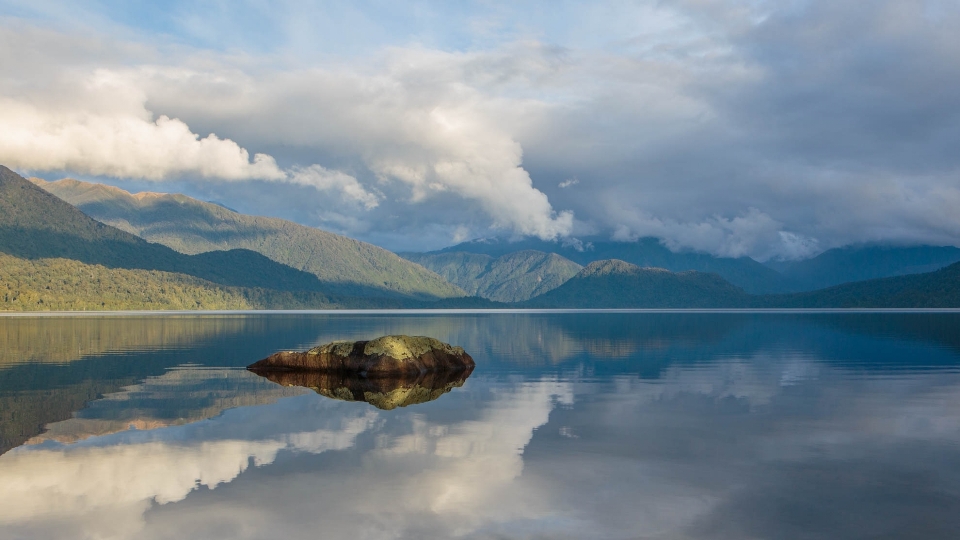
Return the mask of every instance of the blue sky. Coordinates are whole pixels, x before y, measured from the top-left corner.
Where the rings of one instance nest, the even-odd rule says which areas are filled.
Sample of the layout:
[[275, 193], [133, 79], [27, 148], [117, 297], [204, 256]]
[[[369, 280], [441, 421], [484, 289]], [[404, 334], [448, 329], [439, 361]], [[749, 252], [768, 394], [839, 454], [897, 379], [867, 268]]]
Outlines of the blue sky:
[[659, 0], [623, 2], [18, 2], [0, 1], [0, 163], [45, 178], [71, 176], [111, 183], [132, 190], [179, 191], [251, 213], [283, 217], [401, 250], [433, 249], [474, 237], [529, 235], [559, 240], [593, 235], [626, 241], [654, 235], [670, 247], [762, 259], [807, 257], [827, 248], [861, 242], [960, 244], [960, 49], [960, 4], [943, 1], [817, 1]]

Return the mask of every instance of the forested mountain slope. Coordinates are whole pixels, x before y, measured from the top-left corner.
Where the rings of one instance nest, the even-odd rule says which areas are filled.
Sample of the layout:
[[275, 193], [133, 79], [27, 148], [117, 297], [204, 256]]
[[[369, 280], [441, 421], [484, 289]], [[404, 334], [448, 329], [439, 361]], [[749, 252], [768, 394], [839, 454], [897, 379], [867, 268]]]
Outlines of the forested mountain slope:
[[948, 246], [918, 246], [906, 247], [873, 245], [871, 246], [850, 246], [828, 250], [813, 258], [795, 262], [778, 264], [778, 269], [787, 277], [802, 286], [806, 290], [813, 290], [841, 284], [879, 278], [930, 272], [960, 261], [960, 248]]
[[437, 273], [469, 294], [501, 302], [515, 302], [524, 301], [558, 287], [576, 274], [583, 267], [557, 254], [527, 250], [507, 254], [497, 258], [483, 254], [460, 252], [449, 252], [428, 254], [418, 253], [405, 253], [400, 255]]
[[429, 270], [376, 246], [281, 219], [244, 215], [221, 206], [176, 194], [142, 193], [133, 195], [116, 187], [67, 179], [54, 182], [32, 179], [34, 183], [98, 220], [150, 241], [159, 243], [186, 254], [197, 254], [216, 250], [247, 249], [259, 253], [272, 260], [316, 276], [330, 293], [355, 296], [398, 296], [422, 299], [444, 298], [464, 296], [464, 292]]
[[753, 305], [757, 307], [810, 308], [960, 308], [960, 263], [955, 263], [942, 269], [926, 273], [882, 278], [844, 284], [820, 290], [786, 295], [775, 295], [758, 297]]
[[691, 271], [676, 273], [656, 268], [641, 268], [622, 261], [611, 260], [592, 263], [562, 286], [523, 303], [523, 307], [554, 308], [960, 308], [960, 262], [933, 272], [877, 279], [845, 284], [815, 291], [777, 295], [750, 295], [714, 274]]
[[275, 262], [248, 249], [198, 256], [188, 256], [161, 245], [148, 242], [136, 236], [96, 221], [71, 205], [34, 185], [7, 168], [0, 166], [0, 252], [22, 259], [32, 260], [58, 258], [111, 268], [154, 270], [188, 275], [221, 285], [240, 287], [255, 287], [294, 291], [325, 291], [323, 284], [312, 275]]
[[595, 261], [617, 259], [642, 267], [655, 267], [677, 272], [691, 270], [714, 273], [748, 292], [756, 294], [796, 291], [797, 285], [774, 270], [748, 257], [730, 258], [695, 252], [673, 252], [654, 238], [642, 238], [633, 242], [614, 242], [595, 238], [586, 240], [577, 246], [532, 239], [513, 242], [501, 239], [484, 239], [462, 243], [433, 253], [463, 252], [484, 254], [496, 257], [523, 250], [534, 250], [558, 254], [581, 265], [587, 265]]
[[642, 268], [620, 260], [606, 260], [591, 263], [572, 278], [559, 287], [524, 303], [524, 307], [551, 308], [709, 308], [742, 307], [749, 304], [751, 297], [741, 289], [733, 285], [716, 274], [688, 271], [677, 273], [660, 268]]

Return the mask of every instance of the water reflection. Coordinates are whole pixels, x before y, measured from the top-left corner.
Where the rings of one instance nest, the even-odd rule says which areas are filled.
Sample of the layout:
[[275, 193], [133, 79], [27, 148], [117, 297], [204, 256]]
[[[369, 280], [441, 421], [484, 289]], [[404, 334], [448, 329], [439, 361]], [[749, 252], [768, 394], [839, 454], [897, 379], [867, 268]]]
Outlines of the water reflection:
[[308, 371], [274, 371], [258, 372], [260, 376], [283, 386], [296, 386], [308, 388], [325, 397], [346, 401], [359, 401], [366, 402], [382, 410], [389, 410], [433, 401], [455, 388], [461, 387], [472, 372], [473, 366], [463, 370], [438, 370], [411, 376], [365, 378], [355, 374]]
[[242, 333], [255, 321], [250, 318], [236, 316], [198, 317], [178, 317], [132, 316], [128, 317], [65, 317], [61, 318], [33, 317], [4, 318], [0, 324], [0, 368], [29, 362], [65, 363], [91, 356], [159, 348], [170, 349], [186, 349], [214, 336]]
[[[320, 318], [263, 323], [263, 331], [203, 340], [183, 356], [147, 350], [125, 357], [88, 357], [63, 366], [36, 364], [34, 368], [90, 374], [89, 379], [58, 379], [76, 385], [162, 369], [73, 411], [72, 417], [48, 425], [48, 431], [0, 457], [0, 538], [306, 538], [348, 536], [380, 538], [953, 538], [960, 525], [960, 334], [957, 316], [693, 316], [590, 315], [508, 316]], [[364, 406], [273, 383], [231, 366], [246, 365], [266, 351], [307, 346], [311, 343], [389, 333], [405, 328], [464, 344], [476, 351], [477, 369], [462, 385], [437, 400], [393, 409]], [[0, 372], [0, 384], [56, 394], [59, 390], [19, 367]], [[304, 385], [354, 399], [366, 390], [342, 381], [302, 381]], [[560, 339], [552, 357], [529, 358], [544, 339]], [[106, 369], [102, 380], [77, 367], [88, 363]], [[229, 356], [216, 351], [225, 341], [240, 342]], [[219, 368], [168, 368], [184, 361]], [[21, 377], [18, 383], [2, 382], [11, 374]]]
[[42, 433], [28, 440], [26, 444], [38, 444], [51, 440], [66, 443], [76, 442], [92, 436], [100, 436], [131, 429], [146, 430], [195, 422], [216, 416], [225, 410], [237, 407], [272, 403], [281, 398], [303, 394], [306, 389], [280, 386], [252, 376], [244, 370], [217, 368], [202, 369], [183, 368], [171, 370], [159, 377], [149, 377], [141, 383], [124, 387], [121, 391], [106, 395], [73, 414], [69, 419], [48, 424]]

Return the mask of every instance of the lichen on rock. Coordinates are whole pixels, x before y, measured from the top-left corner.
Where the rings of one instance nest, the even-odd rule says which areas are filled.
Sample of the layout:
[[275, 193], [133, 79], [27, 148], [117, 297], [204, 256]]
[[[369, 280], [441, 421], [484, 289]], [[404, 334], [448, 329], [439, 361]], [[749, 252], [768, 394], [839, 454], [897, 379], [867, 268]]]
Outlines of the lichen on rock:
[[356, 373], [364, 377], [372, 377], [406, 375], [417, 375], [433, 371], [461, 371], [474, 368], [474, 360], [460, 347], [455, 347], [432, 338], [421, 336], [391, 335], [368, 341], [336, 341], [302, 352], [279, 352], [248, 367], [252, 371], [258, 372], [275, 371], [315, 371]]

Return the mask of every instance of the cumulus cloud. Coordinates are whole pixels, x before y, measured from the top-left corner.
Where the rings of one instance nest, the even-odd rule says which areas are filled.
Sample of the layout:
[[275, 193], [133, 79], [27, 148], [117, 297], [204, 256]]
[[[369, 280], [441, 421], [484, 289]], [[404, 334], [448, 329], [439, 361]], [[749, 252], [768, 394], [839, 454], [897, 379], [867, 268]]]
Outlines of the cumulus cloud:
[[[275, 73], [261, 81], [230, 71], [145, 70], [138, 74], [143, 86], [151, 89], [153, 103], [204, 124], [223, 126], [241, 138], [267, 144], [278, 138], [296, 147], [320, 147], [332, 154], [353, 156], [383, 189], [399, 184], [407, 190], [395, 193], [394, 205], [428, 206], [432, 210], [451, 201], [442, 196], [451, 194], [461, 200], [458, 206], [475, 206], [490, 219], [489, 226], [506, 232], [549, 239], [567, 236], [573, 231], [573, 213], [554, 210], [546, 194], [534, 186], [532, 178], [523, 165], [523, 149], [501, 120], [516, 113], [516, 102], [501, 102], [462, 80], [475, 69], [483, 69], [488, 55], [443, 53], [415, 48], [390, 51], [381, 58], [380, 72], [370, 75], [342, 68], [314, 69]], [[210, 110], [201, 104], [212, 102], [219, 104]], [[452, 213], [463, 218], [462, 207]], [[433, 215], [441, 219], [443, 210]]]
[[75, 171], [81, 174], [126, 178], [157, 180], [184, 175], [230, 180], [262, 179], [267, 180], [285, 180], [287, 175], [278, 168], [274, 158], [264, 154], [255, 154], [251, 162], [249, 152], [230, 140], [220, 139], [214, 133], [202, 138], [192, 132], [184, 122], [161, 115], [155, 121], [138, 116], [121, 114], [106, 116], [84, 111], [50, 114], [36, 107], [6, 99], [0, 102], [3, 119], [0, 124], [0, 160], [13, 167], [34, 171]]
[[[273, 157], [262, 152], [253, 156], [233, 139], [211, 135], [200, 138], [180, 116], [186, 115], [204, 125], [218, 125], [262, 147], [281, 139], [294, 146], [338, 149], [358, 157], [371, 183], [406, 185], [407, 195], [394, 194], [414, 206], [447, 192], [477, 206], [490, 220], [489, 226], [512, 233], [550, 239], [569, 235], [574, 220], [571, 211], [556, 212], [522, 165], [522, 147], [497, 122], [484, 95], [443, 74], [443, 66], [463, 63], [454, 55], [407, 51], [394, 60], [392, 76], [366, 76], [337, 70], [313, 70], [278, 74], [254, 83], [248, 74], [225, 69], [201, 70], [159, 65], [109, 69], [101, 68], [86, 76], [80, 96], [63, 103], [58, 92], [34, 104], [25, 96], [6, 97], [0, 104], [3, 113], [0, 161], [27, 171], [66, 171], [88, 175], [155, 180], [190, 177], [224, 180], [267, 180], [303, 185], [337, 193], [369, 210], [378, 207], [384, 197], [381, 191], [365, 186], [356, 176], [316, 164], [279, 167]], [[154, 120], [155, 110], [171, 110], [173, 117], [162, 114]], [[63, 92], [74, 91], [75, 84], [64, 85]]]
[[322, 191], [341, 193], [346, 200], [358, 203], [368, 209], [378, 206], [378, 196], [366, 190], [353, 176], [316, 165], [281, 169], [273, 157], [262, 153], [252, 155], [233, 140], [221, 138], [212, 133], [202, 138], [181, 120], [163, 115], [156, 117], [145, 107], [146, 93], [124, 73], [98, 69], [85, 80], [74, 81], [75, 98], [67, 103], [0, 97], [0, 163], [30, 172], [69, 171], [76, 174], [157, 181], [187, 177], [230, 181], [261, 180], [310, 186]]
[[[145, 41], [115, 40], [110, 47], [67, 30], [38, 33], [28, 22], [6, 23], [3, 61], [12, 75], [0, 82], [4, 128], [17, 119], [0, 152], [7, 164], [37, 165], [43, 144], [51, 146], [50, 165], [95, 175], [192, 176], [196, 178], [261, 178], [287, 184], [253, 205], [269, 215], [317, 205], [303, 197], [302, 185], [324, 186], [367, 211], [362, 215], [315, 215], [317, 223], [336, 221], [365, 238], [424, 248], [496, 232], [560, 239], [581, 231], [622, 238], [653, 234], [673, 248], [766, 258], [800, 258], [831, 247], [859, 242], [960, 244], [958, 140], [960, 136], [960, 98], [950, 90], [960, 84], [960, 9], [951, 3], [884, 0], [869, 9], [855, 0], [788, 3], [653, 1], [552, 6], [558, 15], [546, 21], [527, 5], [486, 4], [465, 10], [432, 4], [431, 19], [358, 11], [334, 3], [320, 13], [280, 3], [272, 11], [180, 6], [179, 12], [194, 15], [164, 21], [174, 38], [162, 38], [147, 28]], [[237, 199], [249, 194], [236, 183], [215, 198], [257, 212]], [[267, 44], [243, 40], [250, 26], [262, 27]], [[164, 165], [170, 153], [182, 154], [182, 166]], [[210, 42], [210, 35], [232, 45], [229, 54]], [[138, 155], [149, 138], [157, 154]]]
[[289, 176], [289, 180], [293, 183], [311, 186], [321, 190], [335, 190], [340, 191], [348, 198], [361, 204], [368, 209], [375, 208], [379, 203], [379, 198], [374, 194], [366, 190], [354, 177], [339, 171], [333, 171], [318, 165], [312, 165], [304, 168], [295, 167]]
[[784, 225], [756, 208], [750, 208], [743, 214], [731, 218], [716, 215], [699, 222], [683, 222], [652, 217], [636, 211], [622, 213], [621, 218], [623, 223], [613, 233], [613, 239], [628, 242], [650, 236], [662, 238], [666, 246], [675, 250], [689, 249], [713, 253], [726, 257], [736, 257], [752, 256], [761, 260], [775, 259], [792, 260], [807, 258], [821, 251], [816, 240], [799, 234], [782, 230]]

